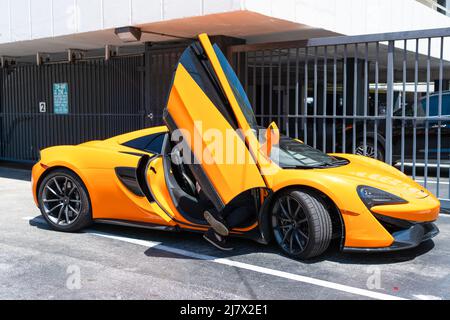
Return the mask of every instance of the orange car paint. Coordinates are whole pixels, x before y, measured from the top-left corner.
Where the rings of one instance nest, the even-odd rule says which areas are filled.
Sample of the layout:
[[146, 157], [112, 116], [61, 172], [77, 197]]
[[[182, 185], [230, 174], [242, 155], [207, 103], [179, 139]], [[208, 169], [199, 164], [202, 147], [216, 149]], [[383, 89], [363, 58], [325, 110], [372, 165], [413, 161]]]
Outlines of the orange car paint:
[[[247, 135], [244, 142], [239, 139], [236, 148], [242, 148], [255, 160], [256, 164], [235, 165], [221, 164], [204, 165], [205, 172], [216, 188], [220, 190], [220, 196], [225, 205], [241, 192], [253, 188], [264, 188], [273, 192], [278, 192], [289, 187], [306, 187], [316, 189], [328, 197], [336, 206], [341, 214], [345, 230], [345, 246], [373, 248], [388, 247], [393, 243], [393, 238], [372, 214], [372, 212], [401, 219], [422, 222], [436, 220], [440, 206], [439, 201], [429, 192], [396, 169], [379, 161], [365, 157], [345, 154], [335, 155], [350, 160], [349, 165], [333, 168], [305, 170], [282, 169], [261, 155], [259, 143], [254, 135]], [[150, 165], [154, 168], [147, 173], [156, 202], [151, 203], [145, 198], [137, 196], [124, 187], [115, 174], [114, 168], [118, 166], [137, 167], [139, 156], [122, 152], [145, 153], [122, 145], [126, 141], [153, 133], [169, 131], [166, 127], [162, 126], [132, 132], [102, 141], [93, 141], [75, 146], [61, 146], [48, 148], [41, 151], [41, 160], [33, 167], [32, 174], [33, 197], [38, 206], [37, 193], [38, 185], [44, 175], [55, 167], [65, 167], [76, 173], [83, 180], [90, 196], [94, 219], [103, 218], [144, 222], [168, 226], [178, 226], [183, 229], [196, 230], [205, 230], [204, 226], [196, 225], [188, 221], [177, 211], [168, 191], [163, 174], [163, 160], [157, 157]], [[212, 128], [224, 131], [230, 126], [218, 113], [217, 109], [186, 71], [183, 66], [179, 64], [169, 99], [168, 109], [177, 125], [189, 131], [191, 135], [199, 137], [203, 144], [200, 150], [209, 152], [200, 128], [194, 122], [200, 118], [203, 122], [203, 131]], [[246, 131], [249, 127], [210, 43], [206, 35], [199, 35], [200, 39], [236, 116], [240, 128]], [[369, 210], [360, 199], [356, 190], [359, 185], [367, 185], [387, 191], [409, 201], [405, 204], [377, 206]], [[235, 229], [232, 233], [241, 233], [256, 229], [258, 225], [254, 224], [247, 228]], [[263, 168], [269, 168], [272, 174], [265, 174]]]

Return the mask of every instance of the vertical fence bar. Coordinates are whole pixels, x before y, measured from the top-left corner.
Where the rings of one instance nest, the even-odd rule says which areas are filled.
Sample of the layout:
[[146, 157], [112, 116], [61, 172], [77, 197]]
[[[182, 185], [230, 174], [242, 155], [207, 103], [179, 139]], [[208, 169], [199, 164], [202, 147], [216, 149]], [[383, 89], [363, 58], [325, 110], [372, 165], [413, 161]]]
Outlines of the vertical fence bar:
[[363, 132], [363, 153], [366, 157], [367, 155], [367, 126], [368, 104], [368, 89], [369, 85], [368, 80], [368, 44], [366, 41], [365, 45], [364, 76], [364, 111]]
[[406, 91], [406, 83], [407, 77], [406, 79], [407, 73], [406, 75], [407, 59], [407, 40], [404, 40], [403, 60], [402, 63], [403, 74], [402, 103], [402, 110], [401, 131], [401, 171], [404, 172], [405, 148], [405, 121]]
[[257, 61], [257, 57], [258, 51], [254, 51], [253, 56], [253, 61], [252, 80], [252, 93], [253, 99], [252, 103], [253, 109], [256, 114], [257, 111], [257, 106], [256, 87], [256, 77]]
[[428, 176], [428, 169], [429, 137], [429, 127], [430, 105], [430, 89], [431, 67], [431, 38], [428, 38], [427, 59], [427, 63], [426, 86], [427, 90], [426, 95], [426, 110], [425, 133], [425, 151], [424, 158], [425, 156], [424, 165], [424, 187], [427, 188]]
[[245, 56], [244, 63], [244, 84], [245, 92], [248, 92], [248, 67], [249, 69], [248, 62], [248, 52], [245, 52], [244, 55]]
[[394, 47], [394, 41], [389, 41], [388, 47], [387, 66], [387, 97], [386, 120], [386, 151], [385, 149], [386, 157], [386, 163], [392, 165], [392, 118], [393, 114], [394, 94]]
[[303, 139], [305, 144], [308, 144], [308, 134], [307, 130], [308, 118], [308, 70], [308, 49], [306, 46], [305, 51], [304, 74], [304, 95], [303, 102], [304, 106], [303, 119], [303, 129], [304, 135]]
[[[375, 89], [374, 110], [375, 119], [374, 126], [374, 152], [377, 157], [378, 155], [378, 127], [379, 105], [379, 42], [376, 42], [375, 73]], [[380, 159], [383, 160], [385, 159]]]
[[333, 112], [332, 133], [332, 152], [335, 153], [336, 151], [336, 128], [337, 96], [337, 47], [335, 44], [334, 48], [333, 59]]
[[265, 50], [262, 50], [261, 72], [261, 80], [260, 99], [260, 112], [261, 116], [260, 119], [261, 119], [259, 124], [264, 126], [267, 127], [265, 124], [266, 117], [265, 108], [265, 96], [264, 98], [265, 90]]
[[317, 133], [316, 135], [317, 129], [317, 119], [316, 121], [317, 113], [317, 87], [318, 77], [317, 73], [318, 71], [318, 49], [316, 46], [314, 49], [314, 84], [313, 82], [314, 90], [314, 97], [313, 116], [314, 114], [313, 123], [313, 147], [316, 148], [317, 146]]
[[413, 157], [412, 176], [415, 181], [416, 175], [416, 163], [417, 143], [417, 136], [416, 138], [417, 130], [417, 122], [416, 117], [417, 119], [418, 105], [418, 89], [419, 55], [419, 39], [416, 39], [415, 57], [414, 78], [414, 106], [413, 115], [414, 119], [413, 122]]
[[354, 60], [353, 81], [353, 117], [352, 126], [353, 124], [352, 131], [352, 153], [355, 153], [356, 149], [356, 122], [357, 112], [358, 90], [358, 44], [355, 44]]
[[437, 145], [437, 158], [436, 181], [436, 195], [439, 199], [440, 195], [440, 173], [441, 165], [440, 167], [441, 157], [441, 130], [442, 124], [441, 120], [442, 114], [442, 101], [443, 79], [443, 55], [444, 37], [440, 37], [440, 46], [439, 69], [439, 77], [438, 110], [438, 115], [439, 119], [438, 122]]
[[286, 64], [287, 62], [286, 74], [287, 72], [286, 79], [287, 83], [286, 84], [286, 92], [284, 96], [284, 103], [283, 103], [285, 122], [285, 126], [287, 135], [290, 136], [289, 116], [290, 110], [289, 105], [290, 107], [290, 54], [291, 50], [287, 49], [288, 54], [287, 55], [287, 59]]
[[270, 124], [273, 120], [273, 52], [271, 49], [269, 57], [269, 64], [269, 122]]
[[345, 44], [344, 47], [343, 68], [343, 112], [342, 133], [342, 152], [346, 154], [346, 139], [347, 109], [347, 57], [348, 53], [347, 44]]
[[282, 67], [281, 58], [282, 53], [280, 49], [278, 52], [278, 83], [277, 94], [278, 92], [277, 99], [277, 108], [278, 112], [277, 113], [277, 120], [280, 127], [281, 128], [283, 128], [281, 121], [281, 113], [283, 109], [282, 106], [281, 87], [281, 71]]
[[299, 87], [299, 48], [296, 48], [296, 55], [295, 70], [296, 68], [295, 75], [295, 138], [299, 138], [299, 130], [298, 126], [299, 118]]
[[323, 106], [322, 114], [323, 118], [322, 119], [322, 150], [325, 154], [326, 150], [326, 128], [327, 122], [326, 124], [327, 106], [327, 93], [328, 81], [327, 77], [328, 67], [328, 47], [324, 45], [324, 53], [323, 74], [323, 101], [322, 108]]

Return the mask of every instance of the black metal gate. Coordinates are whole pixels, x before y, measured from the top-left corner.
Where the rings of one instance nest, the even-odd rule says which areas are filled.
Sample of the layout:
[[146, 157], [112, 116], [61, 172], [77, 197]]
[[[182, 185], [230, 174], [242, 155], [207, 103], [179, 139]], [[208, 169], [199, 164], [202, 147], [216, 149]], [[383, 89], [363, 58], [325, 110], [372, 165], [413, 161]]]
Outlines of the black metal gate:
[[266, 125], [275, 120], [282, 131], [291, 136], [300, 138], [306, 143], [325, 152], [355, 153], [375, 157], [394, 165], [436, 194], [442, 201], [443, 207], [450, 208], [450, 28], [441, 29], [345, 37], [322, 38], [291, 42], [234, 46], [229, 49], [229, 55], [245, 87], [261, 125]]
[[[1, 94], [0, 115], [0, 158], [18, 161], [36, 161], [39, 150], [48, 146], [63, 144], [75, 144], [94, 139], [102, 139], [125, 132], [144, 127], [143, 88], [144, 74], [141, 70], [144, 62], [143, 55], [138, 55], [108, 60], [99, 60], [81, 61], [72, 64], [66, 63], [49, 64], [40, 66], [34, 65], [25, 65], [3, 70], [0, 75]], [[58, 114], [54, 113], [53, 87], [57, 83], [63, 83], [68, 85], [68, 114]]]
[[178, 44], [166, 46], [157, 46], [153, 47], [149, 44], [146, 45], [145, 62], [146, 69], [145, 88], [146, 122], [145, 120], [146, 126], [162, 125], [163, 123], [162, 113], [164, 108], [171, 84], [174, 72], [180, 56], [188, 44]]

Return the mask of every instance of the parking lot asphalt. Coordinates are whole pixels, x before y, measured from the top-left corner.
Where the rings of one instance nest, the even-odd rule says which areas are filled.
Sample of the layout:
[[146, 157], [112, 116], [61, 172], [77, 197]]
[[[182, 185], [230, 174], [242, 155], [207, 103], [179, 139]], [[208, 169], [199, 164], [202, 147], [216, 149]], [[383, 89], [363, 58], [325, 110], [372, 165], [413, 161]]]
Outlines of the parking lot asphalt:
[[187, 233], [174, 233], [101, 225], [94, 225], [85, 231], [75, 234], [56, 232], [49, 229], [32, 200], [29, 171], [0, 167], [0, 299], [398, 299], [450, 299], [450, 215], [441, 214], [437, 222], [441, 232], [439, 236], [415, 249], [395, 253], [359, 254], [341, 253], [333, 246], [321, 257], [305, 262], [297, 261], [281, 255], [275, 244], [264, 246], [246, 240], [236, 239], [230, 240], [235, 250], [229, 253], [222, 253], [205, 242], [199, 234]]

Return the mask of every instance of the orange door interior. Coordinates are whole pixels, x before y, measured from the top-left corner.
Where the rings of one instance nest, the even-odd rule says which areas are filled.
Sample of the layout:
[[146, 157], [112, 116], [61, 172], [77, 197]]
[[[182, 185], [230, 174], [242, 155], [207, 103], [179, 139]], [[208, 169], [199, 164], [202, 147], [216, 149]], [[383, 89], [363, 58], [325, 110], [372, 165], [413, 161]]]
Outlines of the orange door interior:
[[182, 136], [185, 146], [189, 150], [188, 165], [199, 184], [218, 210], [222, 209], [225, 205], [242, 192], [254, 188], [260, 188], [265, 187], [265, 183], [255, 162], [245, 142], [245, 138], [238, 132], [239, 123], [222, 88], [221, 83], [216, 74], [209, 58], [201, 44], [197, 42], [189, 47], [183, 54], [177, 67], [165, 112], [164, 119], [172, 134], [172, 138], [177, 135]]

